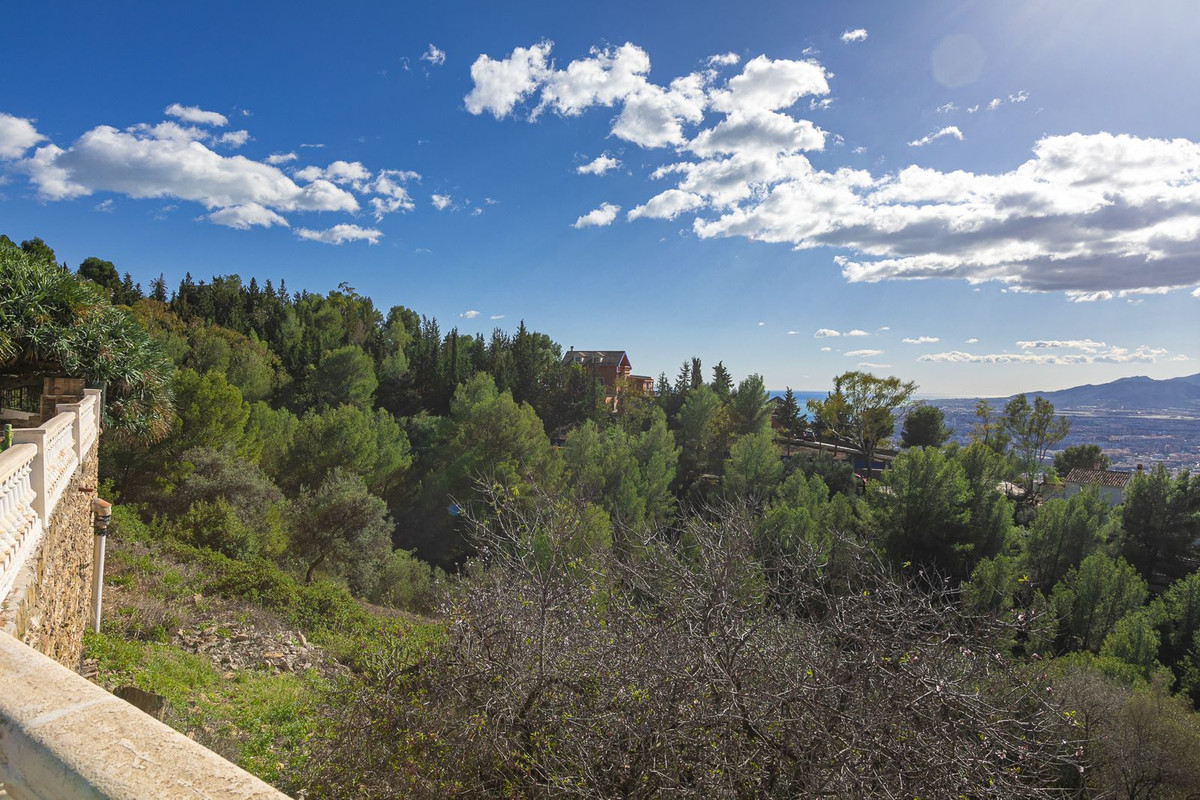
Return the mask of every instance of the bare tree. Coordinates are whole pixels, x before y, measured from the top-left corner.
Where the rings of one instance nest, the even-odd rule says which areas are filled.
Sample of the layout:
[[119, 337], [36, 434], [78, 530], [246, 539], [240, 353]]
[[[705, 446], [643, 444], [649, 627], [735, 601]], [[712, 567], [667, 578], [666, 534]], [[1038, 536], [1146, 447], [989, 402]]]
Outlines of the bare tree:
[[838, 544], [836, 565], [807, 550], [788, 550], [756, 537], [757, 519], [734, 506], [689, 519], [672, 535], [645, 535], [619, 558], [588, 533], [587, 506], [549, 498], [531, 507], [492, 496], [486, 515], [471, 519], [481, 558], [444, 609], [445, 639], [416, 657], [399, 642], [360, 681], [344, 689], [329, 714], [329, 748], [313, 758], [312, 789], [334, 796], [711, 797], [1054, 797], [1060, 775], [1074, 772], [1070, 729], [1040, 691], [1019, 679], [978, 622], [956, 615], [951, 594], [940, 581], [896, 580], [868, 547], [848, 539]]

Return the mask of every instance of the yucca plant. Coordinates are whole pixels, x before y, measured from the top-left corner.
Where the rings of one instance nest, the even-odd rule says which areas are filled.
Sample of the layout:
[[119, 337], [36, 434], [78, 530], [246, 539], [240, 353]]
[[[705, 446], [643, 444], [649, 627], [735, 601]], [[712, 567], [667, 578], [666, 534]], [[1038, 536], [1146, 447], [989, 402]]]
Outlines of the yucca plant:
[[43, 373], [51, 371], [85, 379], [91, 386], [102, 387], [106, 390], [105, 428], [119, 436], [154, 441], [169, 433], [172, 410], [170, 384], [174, 366], [145, 330], [125, 310], [112, 306], [100, 288], [78, 278], [49, 260], [40, 258], [0, 241], [0, 370], [12, 373]]

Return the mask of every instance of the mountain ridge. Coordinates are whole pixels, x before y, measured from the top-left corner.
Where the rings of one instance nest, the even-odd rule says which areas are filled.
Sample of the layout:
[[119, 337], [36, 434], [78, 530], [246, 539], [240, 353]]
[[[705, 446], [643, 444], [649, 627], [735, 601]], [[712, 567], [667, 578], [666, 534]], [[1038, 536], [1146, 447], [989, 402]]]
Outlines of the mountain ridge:
[[1058, 406], [1098, 406], [1131, 410], [1157, 410], [1167, 408], [1191, 408], [1200, 406], [1200, 373], [1167, 379], [1153, 379], [1146, 376], [1134, 376], [1122, 378], [1103, 384], [1088, 384], [1055, 391], [1035, 391], [1024, 393], [1029, 397], [1040, 396]]

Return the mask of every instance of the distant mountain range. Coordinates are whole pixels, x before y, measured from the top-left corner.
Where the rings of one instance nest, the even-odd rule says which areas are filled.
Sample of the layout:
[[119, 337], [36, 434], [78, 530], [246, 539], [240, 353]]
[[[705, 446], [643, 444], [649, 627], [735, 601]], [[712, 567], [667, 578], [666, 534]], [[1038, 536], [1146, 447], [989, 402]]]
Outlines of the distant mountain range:
[[1105, 408], [1134, 410], [1189, 409], [1200, 407], [1200, 373], [1194, 375], [1158, 380], [1143, 376], [1123, 378], [1105, 384], [1095, 385], [1090, 384], [1051, 392], [1026, 392], [1029, 397], [1040, 395], [1057, 406], [1093, 406]]

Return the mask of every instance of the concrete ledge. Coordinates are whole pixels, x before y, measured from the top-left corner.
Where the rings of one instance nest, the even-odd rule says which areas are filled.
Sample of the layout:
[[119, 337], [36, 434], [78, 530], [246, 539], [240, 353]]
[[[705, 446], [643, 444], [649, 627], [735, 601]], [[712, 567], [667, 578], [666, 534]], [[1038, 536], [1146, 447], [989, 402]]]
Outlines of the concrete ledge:
[[0, 781], [11, 797], [65, 800], [76, 798], [111, 798], [115, 800], [146, 800], [150, 798], [206, 798], [210, 800], [243, 800], [247, 798], [285, 800], [287, 796], [207, 749], [6, 634], [0, 633]]

